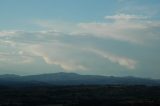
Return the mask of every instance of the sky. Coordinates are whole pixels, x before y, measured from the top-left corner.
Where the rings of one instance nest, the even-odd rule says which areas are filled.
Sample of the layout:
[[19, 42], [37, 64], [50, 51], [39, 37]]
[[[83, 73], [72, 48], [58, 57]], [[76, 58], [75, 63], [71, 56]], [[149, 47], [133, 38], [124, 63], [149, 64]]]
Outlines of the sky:
[[132, 76], [148, 78], [160, 79], [160, 4], [160, 0], [0, 0], [0, 74], [17, 74], [22, 75], [46, 73], [65, 72], [73, 72], [83, 74], [85, 74], [115, 76]]

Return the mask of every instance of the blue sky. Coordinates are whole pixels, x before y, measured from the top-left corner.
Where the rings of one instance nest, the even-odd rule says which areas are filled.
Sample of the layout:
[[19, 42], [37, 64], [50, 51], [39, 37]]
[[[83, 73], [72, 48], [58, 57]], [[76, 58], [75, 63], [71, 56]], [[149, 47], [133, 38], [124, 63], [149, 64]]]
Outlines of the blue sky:
[[22, 74], [20, 75], [28, 74], [51, 73], [64, 71], [67, 72], [74, 72], [82, 74], [95, 74], [102, 75], [125, 76], [134, 76], [143, 77], [160, 78], [160, 50], [159, 46], [160, 36], [160, 0], [85, 0], [0, 0], [0, 74]]

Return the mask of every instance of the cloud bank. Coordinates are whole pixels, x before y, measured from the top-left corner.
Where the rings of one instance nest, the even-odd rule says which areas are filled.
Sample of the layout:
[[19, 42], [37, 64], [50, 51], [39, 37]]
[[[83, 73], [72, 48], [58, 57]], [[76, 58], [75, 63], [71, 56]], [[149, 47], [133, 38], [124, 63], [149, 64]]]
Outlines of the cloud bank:
[[[30, 31], [10, 30], [0, 31], [0, 46], [1, 50], [0, 57], [0, 62], [7, 62], [11, 64], [16, 62], [23, 64], [29, 64], [36, 61], [37, 57], [38, 58], [42, 59], [45, 63], [50, 65], [54, 65], [64, 70], [69, 71], [84, 70], [82, 71], [91, 70], [95, 67], [100, 67], [96, 65], [100, 61], [108, 61], [113, 64], [116, 64], [122, 67], [130, 70], [136, 68], [137, 62], [139, 61], [124, 55], [118, 55], [117, 53], [113, 53], [105, 48], [105, 46], [98, 48], [99, 43], [95, 43], [95, 38], [102, 40], [112, 40], [116, 42], [124, 42], [129, 45], [133, 44], [140, 45], [145, 43], [152, 39], [159, 38], [160, 31], [154, 29], [160, 29], [160, 22], [156, 22], [148, 20], [147, 17], [141, 16], [122, 14], [117, 14], [112, 16], [105, 16], [105, 22], [98, 23], [96, 22], [90, 22], [70, 24], [70, 26], [67, 24], [61, 24], [63, 25], [57, 23], [53, 25], [51, 23], [47, 23], [43, 26], [44, 23], [41, 23], [41, 28], [47, 27], [49, 30]], [[93, 68], [89, 65], [93, 59], [93, 61], [96, 61], [92, 64]], [[92, 42], [93, 43], [98, 46], [92, 46]], [[90, 39], [86, 39], [87, 36]], [[119, 47], [113, 47], [115, 49]], [[111, 19], [112, 21], [107, 22]], [[58, 24], [58, 27], [55, 25]]]

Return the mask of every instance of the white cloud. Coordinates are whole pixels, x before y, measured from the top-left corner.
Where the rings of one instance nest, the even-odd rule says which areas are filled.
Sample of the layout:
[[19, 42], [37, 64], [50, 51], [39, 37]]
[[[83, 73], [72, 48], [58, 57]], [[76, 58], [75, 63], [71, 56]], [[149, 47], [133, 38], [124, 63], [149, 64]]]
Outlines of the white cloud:
[[[104, 58], [105, 61], [109, 61], [114, 64], [117, 64], [125, 68], [132, 69], [136, 69], [137, 60], [131, 59], [125, 56], [120, 56], [110, 52], [111, 51], [104, 51], [108, 48], [102, 47], [100, 51], [97, 47], [93, 48], [90, 43], [92, 39], [97, 37], [101, 40], [110, 39], [117, 41], [121, 41], [135, 44], [139, 44], [144, 43], [152, 39], [159, 38], [160, 30], [159, 32], [160, 25], [158, 21], [156, 22], [150, 21], [144, 17], [140, 17], [135, 15], [128, 15], [122, 14], [120, 15], [108, 16], [107, 19], [115, 19], [109, 22], [108, 21], [99, 23], [92, 22], [88, 23], [87, 22], [83, 23], [78, 23], [65, 25], [62, 27], [60, 26], [64, 24], [60, 24], [56, 30], [56, 24], [48, 26], [52, 28], [47, 28], [47, 30], [33, 31], [0, 31], [0, 49], [6, 48], [4, 51], [5, 53], [14, 52], [14, 56], [10, 54], [10, 55], [1, 55], [0, 61], [2, 62], [7, 60], [12, 62], [15, 61], [23, 63], [28, 63], [38, 58], [42, 58], [45, 63], [58, 66], [65, 70], [69, 71], [78, 70], [90, 70], [88, 63], [90, 63], [86, 54], [90, 53], [94, 61], [96, 55], [98, 59]], [[81, 36], [88, 36], [91, 38], [86, 40], [86, 38]], [[87, 42], [84, 46], [83, 41]], [[95, 64], [95, 67], [98, 67], [95, 62], [93, 65]], [[114, 49], [119, 48], [117, 47], [113, 47]]]
[[[81, 35], [81, 33], [87, 35], [94, 36], [100, 38], [111, 39], [119, 41], [123, 41], [133, 43], [138, 43], [143, 41], [144, 40], [140, 39], [140, 36], [138, 36], [132, 33], [129, 33], [132, 31], [128, 28], [130, 27], [134, 27], [135, 26], [128, 24], [130, 23], [116, 23], [112, 24], [104, 23], [83, 23], [79, 24], [79, 25], [82, 30], [82, 31], [79, 32], [79, 35]], [[124, 25], [126, 26], [123, 26]]]
[[[146, 16], [137, 15], [131, 14], [125, 14], [121, 13], [123, 14], [118, 14], [111, 16], [107, 16], [104, 18], [109, 19], [105, 22], [95, 22], [75, 23], [63, 22], [65, 23], [59, 22], [61, 23], [55, 22], [51, 22], [39, 21], [39, 24], [45, 28], [51, 29], [63, 34], [75, 36], [92, 36], [105, 39], [111, 39], [113, 40], [126, 42], [134, 44], [143, 44], [154, 38], [153, 36], [158, 36], [158, 35], [160, 32], [158, 30], [154, 30], [153, 27], [154, 26], [158, 27], [154, 29], [158, 29], [160, 27], [159, 22], [156, 22], [149, 20], [150, 19]], [[112, 20], [112, 21], [110, 20], [111, 18]]]
[[88, 49], [94, 53], [96, 53], [96, 54], [105, 58], [114, 63], [116, 63], [129, 69], [135, 69], [136, 65], [137, 62], [134, 60], [126, 57], [114, 55], [114, 54], [109, 53], [96, 49]]
[[128, 58], [127, 57], [119, 56], [115, 55], [111, 53], [101, 51], [97, 49], [93, 49], [92, 47], [87, 48], [82, 46], [77, 47], [77, 46], [72, 45], [68, 44], [64, 44], [59, 42], [59, 43], [47, 43], [42, 44], [32, 45], [26, 49], [33, 55], [40, 57], [48, 64], [51, 64], [56, 65], [60, 67], [65, 70], [69, 71], [82, 70], [87, 70], [91, 68], [87, 66], [87, 64], [84, 65], [84, 62], [88, 61], [86, 58], [85, 54], [89, 52], [91, 54], [97, 54], [97, 58], [102, 57], [103, 57], [109, 61], [113, 63], [116, 63], [120, 65], [129, 69], [134, 69], [136, 66], [136, 61]]
[[35, 60], [33, 58], [29, 56], [21, 55], [10, 53], [0, 53], [0, 61], [1, 63], [10, 64], [29, 64], [33, 62]]
[[[77, 70], [87, 70], [91, 68], [84, 62], [88, 60], [86, 59], [86, 55], [89, 51], [92, 54], [96, 54], [98, 58], [102, 57], [108, 61], [109, 61], [115, 64], [118, 64], [123, 67], [130, 69], [135, 69], [137, 61], [131, 59], [124, 56], [115, 55], [114, 53], [110, 53], [109, 51], [105, 52], [103, 50], [93, 49], [88, 45], [77, 44], [76, 42], [79, 40], [84, 40], [85, 38], [81, 37], [81, 39], [77, 39], [76, 37], [87, 35], [88, 36], [92, 36], [104, 39], [113, 39], [113, 40], [129, 42], [134, 43], [140, 43], [144, 41], [153, 37], [154, 37], [154, 35], [159, 33], [159, 31], [154, 29], [158, 29], [160, 26], [159, 22], [155, 22], [143, 21], [145, 22], [137, 21], [114, 21], [110, 23], [106, 22], [102, 23], [79, 23], [75, 29], [66, 31], [45, 30], [35, 31], [15, 31], [17, 32], [11, 31], [0, 31], [3, 36], [4, 34], [7, 39], [2, 36], [1, 37], [0, 43], [2, 47], [7, 46], [9, 51], [11, 48], [19, 58], [14, 57], [10, 58], [8, 57], [10, 56], [3, 56], [3, 58], [1, 58], [1, 61], [7, 60], [12, 61], [10, 60], [18, 61], [22, 63], [29, 63], [29, 61], [37, 58], [37, 57], [41, 58], [48, 64], [55, 65], [60, 67], [65, 70], [72, 70], [70, 71]], [[74, 39], [75, 41], [71, 40], [71, 42], [65, 42], [65, 40], [69, 40], [70, 39]], [[88, 42], [92, 41], [92, 37], [90, 38]], [[84, 48], [88, 48], [86, 49], [84, 51]], [[10, 33], [13, 32], [15, 33]]]
[[7, 31], [3, 30], [5, 31], [0, 31], [0, 37], [6, 36], [10, 36], [15, 34], [17, 31], [13, 30]]
[[[143, 44], [153, 39], [160, 34], [160, 31], [158, 30], [160, 27], [159, 22], [156, 22], [148, 20], [142, 19], [146, 17], [140, 17], [135, 15], [129, 16], [131, 15], [118, 16], [120, 15], [116, 15], [114, 16], [110, 16], [107, 18], [113, 18], [115, 19], [111, 22], [105, 22], [97, 23], [93, 22], [89, 23], [82, 23], [78, 24], [79, 28], [79, 30], [71, 32], [74, 34], [78, 35], [82, 35], [93, 36], [105, 39], [112, 39], [114, 40], [126, 42], [134, 44]], [[138, 20], [133, 20], [136, 19]]]
[[105, 16], [105, 19], [109, 19], [121, 21], [119, 20], [136, 20], [143, 19], [147, 19], [147, 17], [145, 16], [132, 15], [126, 14], [115, 14], [117, 15], [109, 16]]
[[35, 45], [31, 45], [28, 49], [33, 55], [38, 56], [44, 59], [44, 61], [48, 64], [53, 64], [58, 66], [67, 71], [84, 70], [85, 70], [89, 69], [82, 64], [81, 63], [79, 59], [80, 58], [73, 58], [74, 56], [72, 58], [72, 55], [79, 56], [74, 53], [76, 49], [76, 48], [71, 47], [73, 46], [68, 46], [67, 44], [65, 45], [61, 43], [49, 43], [45, 44], [41, 44]]

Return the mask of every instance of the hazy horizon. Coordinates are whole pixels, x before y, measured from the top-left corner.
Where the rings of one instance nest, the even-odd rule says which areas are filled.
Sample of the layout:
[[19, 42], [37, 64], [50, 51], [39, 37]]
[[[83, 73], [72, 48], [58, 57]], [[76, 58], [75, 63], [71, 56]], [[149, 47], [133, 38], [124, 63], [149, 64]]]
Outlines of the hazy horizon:
[[160, 1], [158, 0], [86, 0], [42, 0], [0, 0], [0, 15], [1, 13], [0, 22], [0, 75], [5, 74], [31, 75], [47, 73], [68, 72], [78, 73], [80, 74], [114, 76], [133, 76], [137, 77], [159, 79], [160, 77]]

